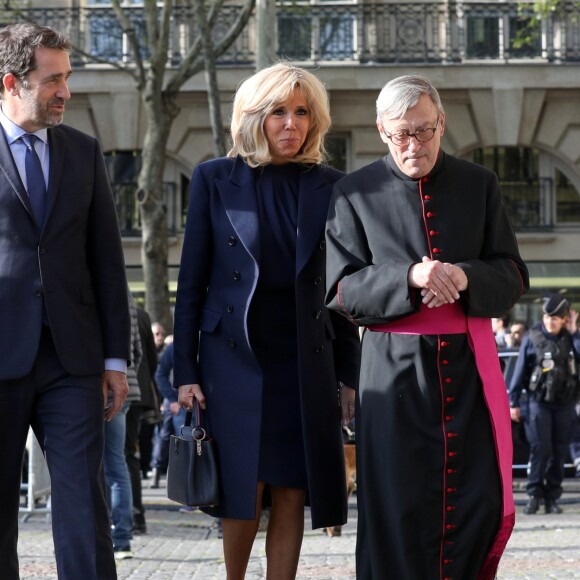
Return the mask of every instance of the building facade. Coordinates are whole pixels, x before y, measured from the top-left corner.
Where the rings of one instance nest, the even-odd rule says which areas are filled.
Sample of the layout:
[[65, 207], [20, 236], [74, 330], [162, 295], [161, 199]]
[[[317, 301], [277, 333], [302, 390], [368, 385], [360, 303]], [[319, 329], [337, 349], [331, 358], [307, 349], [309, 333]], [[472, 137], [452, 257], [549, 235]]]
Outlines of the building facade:
[[[375, 99], [384, 84], [398, 75], [412, 73], [427, 76], [440, 91], [446, 114], [446, 132], [441, 144], [446, 152], [483, 164], [497, 172], [523, 255], [532, 273], [532, 292], [517, 306], [513, 317], [529, 321], [537, 319], [542, 292], [563, 291], [580, 307], [580, 8], [576, 2], [545, 0], [545, 12], [538, 2], [422, 0], [369, 2], [359, 0], [279, 2], [270, 26], [276, 31], [278, 57], [313, 69], [329, 90], [334, 125], [329, 145], [336, 165], [350, 172], [387, 153], [375, 127]], [[107, 159], [116, 196], [131, 286], [139, 290], [141, 278], [139, 226], [135, 183], [145, 126], [143, 107], [133, 80], [127, 73], [101, 61], [108, 59], [131, 65], [127, 42], [109, 3], [99, 0], [45, 0], [30, 2], [29, 17], [65, 32], [87, 54], [73, 58], [74, 71], [70, 83], [73, 97], [67, 107], [66, 122], [99, 138]], [[166, 156], [165, 180], [171, 245], [169, 258], [170, 276], [174, 283], [179, 262], [190, 175], [195, 165], [214, 156], [204, 74], [198, 74], [187, 82], [179, 96], [180, 114], [173, 124]], [[218, 75], [223, 119], [227, 126], [236, 86], [255, 71], [257, 24], [254, 16], [233, 46], [219, 60]], [[168, 67], [179, 61], [196, 35], [195, 16], [189, 2], [175, 0]], [[146, 35], [141, 1], [124, 0], [137, 34]], [[225, 28], [240, 7], [229, 3], [219, 12]], [[12, 10], [5, 10], [0, 17], [0, 26], [18, 18]]]

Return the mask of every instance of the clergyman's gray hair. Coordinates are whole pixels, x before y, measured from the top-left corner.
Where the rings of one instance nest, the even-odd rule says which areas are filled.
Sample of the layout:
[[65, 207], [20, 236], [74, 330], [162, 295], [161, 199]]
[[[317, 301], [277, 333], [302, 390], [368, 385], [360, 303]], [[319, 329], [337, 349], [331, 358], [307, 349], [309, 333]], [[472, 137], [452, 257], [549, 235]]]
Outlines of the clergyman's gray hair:
[[422, 95], [428, 95], [437, 108], [439, 114], [443, 113], [443, 108], [439, 94], [433, 85], [426, 79], [417, 75], [404, 75], [391, 80], [384, 86], [379, 95], [376, 102], [377, 121], [380, 122], [383, 116], [387, 116], [390, 119], [401, 119], [406, 113], [408, 109], [414, 107], [417, 103]]

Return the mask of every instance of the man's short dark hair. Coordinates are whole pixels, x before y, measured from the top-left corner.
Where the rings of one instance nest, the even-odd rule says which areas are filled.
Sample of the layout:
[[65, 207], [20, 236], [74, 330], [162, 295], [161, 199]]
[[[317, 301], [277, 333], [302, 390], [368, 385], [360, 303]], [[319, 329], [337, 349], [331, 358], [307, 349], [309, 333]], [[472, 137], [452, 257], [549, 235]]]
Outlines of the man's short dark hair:
[[[65, 36], [49, 27], [42, 26], [32, 23], [19, 23], [0, 29], [0, 80], [7, 74], [11, 73], [25, 84], [27, 75], [36, 68], [35, 49], [39, 47], [69, 51], [71, 47], [70, 43]], [[0, 81], [0, 95], [4, 93], [4, 84]]]

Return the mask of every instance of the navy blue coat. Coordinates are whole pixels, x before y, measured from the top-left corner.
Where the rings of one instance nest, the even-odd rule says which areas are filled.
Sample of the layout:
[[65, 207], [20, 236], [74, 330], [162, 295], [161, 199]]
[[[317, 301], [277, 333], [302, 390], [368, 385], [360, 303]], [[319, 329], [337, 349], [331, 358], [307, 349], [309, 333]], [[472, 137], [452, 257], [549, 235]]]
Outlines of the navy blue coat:
[[[174, 339], [174, 386], [199, 383], [206, 397], [209, 429], [218, 446], [222, 481], [222, 500], [218, 507], [208, 510], [212, 515], [252, 520], [255, 516], [261, 417], [262, 374], [249, 342], [247, 316], [260, 273], [260, 230], [253, 170], [240, 158], [230, 159], [223, 158], [203, 163], [193, 173], [190, 190], [190, 201], [179, 276], [175, 314]], [[296, 301], [298, 332], [299, 377], [309, 494], [314, 528], [344, 523], [346, 519], [346, 497], [340, 416], [337, 400], [337, 380], [355, 386], [358, 373], [358, 331], [354, 325], [325, 308], [325, 221], [333, 183], [342, 176], [341, 172], [324, 166], [314, 166], [300, 173], [300, 191], [308, 191], [308, 204], [299, 203], [296, 275]]]

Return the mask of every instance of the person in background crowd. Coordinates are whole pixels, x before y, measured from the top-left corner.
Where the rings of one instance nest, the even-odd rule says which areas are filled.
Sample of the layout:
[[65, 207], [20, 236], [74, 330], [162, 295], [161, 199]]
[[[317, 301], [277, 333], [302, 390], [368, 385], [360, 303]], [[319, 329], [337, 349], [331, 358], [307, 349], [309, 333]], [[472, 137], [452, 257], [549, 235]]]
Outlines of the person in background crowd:
[[[68, 40], [55, 30], [30, 23], [20, 23], [0, 29], [0, 307], [2, 326], [0, 340], [0, 570], [2, 580], [19, 580], [17, 548], [20, 487], [25, 443], [31, 426], [45, 454], [51, 478], [51, 507], [58, 580], [115, 580], [116, 574], [102, 466], [104, 431], [103, 419], [110, 422], [123, 406], [128, 389], [126, 375], [129, 353], [130, 322], [123, 252], [114, 201], [99, 143], [95, 138], [62, 124], [66, 103], [70, 99], [69, 80], [72, 73]], [[111, 392], [113, 405], [104, 407]]]
[[357, 580], [429, 580], [445, 578], [460, 580], [490, 580], [496, 577], [497, 567], [515, 521], [512, 481], [511, 425], [505, 384], [499, 364], [490, 318], [505, 315], [528, 287], [528, 272], [521, 258], [495, 174], [481, 166], [446, 154], [440, 146], [447, 120], [437, 89], [425, 78], [408, 74], [388, 82], [378, 97], [376, 127], [390, 154], [335, 183], [327, 224], [327, 306], [364, 329], [356, 422], [358, 518], [357, 547]]
[[[154, 377], [157, 365], [157, 354], [149, 314], [141, 307], [137, 306], [137, 316], [139, 333], [143, 354], [142, 360], [137, 371], [137, 376], [140, 392], [140, 402], [131, 404], [126, 420], [126, 438], [125, 451], [131, 482], [133, 501], [133, 534], [143, 534], [147, 532], [145, 513], [145, 509], [142, 502], [142, 486], [140, 472], [140, 466], [141, 456], [147, 453], [151, 454], [153, 428], [160, 416], [158, 395]], [[141, 429], [149, 430], [145, 444], [149, 447], [141, 448]]]
[[[569, 302], [560, 294], [551, 294], [544, 298], [542, 320], [528, 331], [521, 344], [518, 359], [510, 385], [509, 393], [512, 419], [517, 422], [523, 420], [526, 437], [530, 446], [530, 466], [528, 473], [526, 490], [529, 497], [524, 513], [529, 515], [537, 513], [543, 501], [545, 513], [558, 514], [563, 511], [556, 501], [562, 496], [565, 455], [571, 439], [573, 423], [575, 416], [574, 409], [579, 397], [578, 363], [580, 359], [580, 334], [577, 328], [578, 313], [570, 308]], [[527, 408], [520, 405], [523, 389], [527, 390]]]
[[167, 473], [170, 436], [179, 432], [185, 418], [185, 411], [178, 402], [177, 390], [173, 388], [173, 345], [171, 341], [165, 348], [160, 357], [155, 376], [159, 391], [163, 399], [162, 407], [163, 421], [155, 441], [152, 463], [153, 469], [153, 480], [150, 488], [158, 488], [160, 484], [160, 478]]
[[219, 506], [203, 510], [222, 519], [224, 554], [228, 580], [243, 580], [258, 527], [262, 508], [271, 497], [271, 512], [267, 533], [267, 578], [292, 580], [296, 575], [303, 535], [305, 503], [310, 503], [313, 529], [341, 524], [346, 520], [346, 489], [338, 390], [343, 404], [343, 421], [349, 422], [354, 411], [354, 389], [358, 374], [359, 337], [356, 326], [324, 308], [325, 219], [333, 183], [343, 174], [323, 164], [324, 138], [330, 126], [328, 95], [319, 80], [305, 69], [282, 63], [263, 69], [242, 83], [235, 96], [231, 131], [234, 145], [227, 157], [204, 162], [194, 170], [190, 187], [190, 200], [176, 298], [174, 333], [174, 380], [182, 407], [192, 408], [194, 396], [205, 411], [208, 427], [218, 446], [222, 492]]
[[574, 465], [576, 478], [580, 478], [580, 404], [575, 404], [575, 412], [573, 420], [573, 425], [570, 446], [570, 454]]
[[156, 349], [157, 349], [158, 355], [160, 355], [166, 345], [165, 344], [166, 333], [164, 327], [158, 322], [154, 322], [151, 327], [152, 332], [154, 337]]
[[492, 329], [494, 333], [495, 339], [498, 349], [503, 349], [507, 348], [507, 340], [506, 340], [509, 330], [508, 332], [509, 317], [496, 317], [491, 319], [492, 323]]
[[524, 323], [520, 322], [515, 322], [511, 324], [509, 329], [509, 333], [505, 335], [506, 348], [510, 349], [519, 349], [521, 345], [522, 341], [527, 329]]
[[131, 405], [138, 405], [140, 401], [140, 390], [137, 377], [137, 371], [142, 361], [142, 349], [138, 326], [137, 307], [133, 297], [127, 287], [131, 324], [131, 358], [132, 364], [127, 370], [127, 376], [129, 391], [126, 399], [119, 413], [110, 421], [105, 424], [104, 472], [109, 491], [109, 504], [112, 527], [112, 538], [115, 559], [120, 560], [133, 557], [131, 545], [133, 522], [133, 501], [131, 480], [125, 452], [126, 442], [126, 417]]
[[[141, 467], [143, 475], [143, 479], [148, 479], [151, 472], [153, 476], [153, 482], [151, 487], [157, 488], [159, 484], [159, 480], [156, 476], [159, 472], [155, 456], [155, 450], [159, 443], [159, 439], [162, 429], [162, 408], [160, 408], [159, 415], [159, 420], [154, 424], [145, 426], [143, 439], [147, 433], [151, 432], [151, 439], [146, 443], [144, 442], [143, 448], [146, 452], [141, 459]], [[157, 355], [157, 361], [159, 361], [160, 357], [168, 343], [172, 341], [172, 336], [167, 334], [162, 324], [158, 322], [154, 322], [151, 327], [154, 338]], [[164, 470], [166, 471], [167, 465], [165, 464]]]

